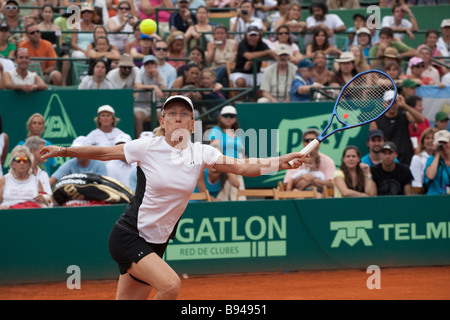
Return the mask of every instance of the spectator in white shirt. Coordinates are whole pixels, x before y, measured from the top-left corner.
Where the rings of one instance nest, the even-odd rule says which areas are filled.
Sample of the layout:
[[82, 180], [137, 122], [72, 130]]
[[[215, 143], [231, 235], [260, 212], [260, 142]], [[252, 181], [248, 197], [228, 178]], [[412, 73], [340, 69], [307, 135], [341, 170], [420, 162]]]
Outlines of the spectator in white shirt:
[[139, 71], [139, 68], [135, 66], [133, 62], [133, 58], [128, 54], [123, 54], [119, 60], [118, 67], [108, 72], [106, 78], [112, 82], [116, 88], [121, 89], [134, 89], [136, 77]]
[[[411, 40], [415, 39], [414, 38], [414, 34], [418, 29], [418, 24], [410, 8], [405, 4], [395, 4], [392, 9], [392, 16], [384, 16], [381, 22], [381, 27], [389, 27], [395, 32], [394, 37], [402, 41], [404, 37], [404, 32], [406, 32]], [[411, 21], [409, 21], [405, 18], [407, 12]]]
[[444, 19], [441, 23], [441, 38], [440, 36], [436, 45], [438, 50], [442, 53], [442, 56], [446, 57], [450, 57], [450, 19]]

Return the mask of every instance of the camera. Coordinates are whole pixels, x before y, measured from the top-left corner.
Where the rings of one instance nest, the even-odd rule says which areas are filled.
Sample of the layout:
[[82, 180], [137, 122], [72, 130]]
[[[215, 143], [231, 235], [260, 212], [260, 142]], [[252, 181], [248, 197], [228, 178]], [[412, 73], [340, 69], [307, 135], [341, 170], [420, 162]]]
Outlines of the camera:
[[129, 14], [128, 17], [128, 19], [132, 19], [133, 18], [133, 14]]
[[215, 41], [215, 44], [217, 45], [221, 45], [224, 43], [221, 41]]
[[441, 143], [439, 143], [437, 147], [437, 151], [442, 151], [443, 149], [443, 144]]
[[241, 10], [241, 12], [243, 15], [247, 15], [248, 14], [248, 10]]

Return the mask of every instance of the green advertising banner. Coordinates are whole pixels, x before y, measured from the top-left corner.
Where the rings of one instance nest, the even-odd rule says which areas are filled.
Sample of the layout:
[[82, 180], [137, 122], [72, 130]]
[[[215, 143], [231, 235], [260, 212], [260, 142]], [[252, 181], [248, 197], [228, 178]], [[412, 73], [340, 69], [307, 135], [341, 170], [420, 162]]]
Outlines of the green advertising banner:
[[[302, 270], [365, 269], [370, 265], [389, 267], [450, 265], [450, 219], [446, 208], [450, 207], [450, 196], [395, 196], [367, 198], [245, 201], [190, 203], [179, 223], [175, 239], [169, 243], [164, 258], [177, 273], [202, 274]], [[80, 267], [82, 279], [109, 279], [118, 277], [118, 270], [108, 251], [108, 236], [117, 218], [124, 212], [126, 205], [108, 205], [102, 206], [64, 208], [3, 210], [0, 214], [0, 284], [63, 281], [68, 278], [67, 270], [70, 265]]]
[[[302, 149], [302, 133], [309, 128], [314, 128], [322, 132], [329, 122], [334, 106], [334, 102], [303, 102], [301, 103], [263, 104], [259, 103], [245, 103], [237, 105], [239, 123], [242, 129], [242, 136], [244, 141], [247, 157], [268, 157], [281, 155]], [[320, 147], [321, 152], [331, 157], [335, 162], [336, 166], [340, 166], [343, 151], [347, 145], [356, 145], [364, 156], [368, 151], [366, 142], [369, 125], [365, 125], [360, 127], [338, 132], [323, 141]], [[276, 186], [278, 181], [283, 180], [286, 171], [281, 171], [276, 173], [259, 177], [245, 178], [246, 188], [271, 187]], [[338, 128], [337, 121], [332, 124], [329, 130]]]
[[[117, 127], [134, 137], [133, 90], [50, 90], [28, 93], [3, 89], [0, 93], [0, 111], [3, 122], [3, 131], [9, 135], [10, 139], [9, 153], [20, 141], [26, 140], [27, 134], [26, 122], [32, 114], [39, 113], [43, 115], [46, 122], [46, 127], [42, 137], [55, 145], [69, 146], [77, 136], [86, 135], [97, 127], [93, 118], [97, 116], [97, 108], [108, 103], [115, 109], [116, 115], [120, 120]], [[7, 159], [3, 172], [7, 172], [9, 160]], [[65, 159], [57, 158], [58, 164], [62, 164]]]

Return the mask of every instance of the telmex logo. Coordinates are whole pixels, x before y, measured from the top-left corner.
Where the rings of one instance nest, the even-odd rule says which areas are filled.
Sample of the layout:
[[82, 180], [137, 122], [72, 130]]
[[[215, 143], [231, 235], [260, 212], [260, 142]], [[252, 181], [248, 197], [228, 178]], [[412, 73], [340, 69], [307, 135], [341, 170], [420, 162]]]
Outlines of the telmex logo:
[[174, 243], [171, 243], [167, 248], [165, 256], [165, 260], [187, 260], [210, 259], [245, 258], [254, 257], [265, 257], [286, 256], [287, 252], [286, 244], [287, 230], [286, 215], [279, 215], [266, 217], [256, 216], [252, 216], [245, 219], [236, 217], [226, 217], [204, 218], [197, 222], [192, 218], [184, 218], [180, 220]]
[[[441, 222], [424, 222], [420, 223], [414, 222], [378, 224], [372, 235], [376, 235], [384, 241], [426, 240], [441, 239], [450, 239], [450, 221], [443, 221]], [[367, 230], [373, 230], [373, 220], [357, 220], [355, 221], [330, 221], [330, 231], [336, 231], [336, 233], [330, 247], [339, 248], [343, 241], [351, 247], [355, 246], [359, 241], [365, 246], [373, 246], [373, 244]]]

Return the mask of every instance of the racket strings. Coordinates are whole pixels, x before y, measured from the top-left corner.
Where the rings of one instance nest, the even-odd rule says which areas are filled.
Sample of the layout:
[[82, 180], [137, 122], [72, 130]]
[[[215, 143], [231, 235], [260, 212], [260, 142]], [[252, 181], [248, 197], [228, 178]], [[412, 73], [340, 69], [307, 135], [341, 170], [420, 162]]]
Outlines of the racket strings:
[[383, 98], [385, 93], [390, 90], [394, 90], [394, 85], [390, 78], [383, 74], [375, 71], [360, 74], [360, 75], [354, 78], [343, 90], [336, 108], [337, 114], [340, 120], [348, 125], [354, 125], [373, 120], [383, 113], [389, 105], [391, 101], [385, 102]]

